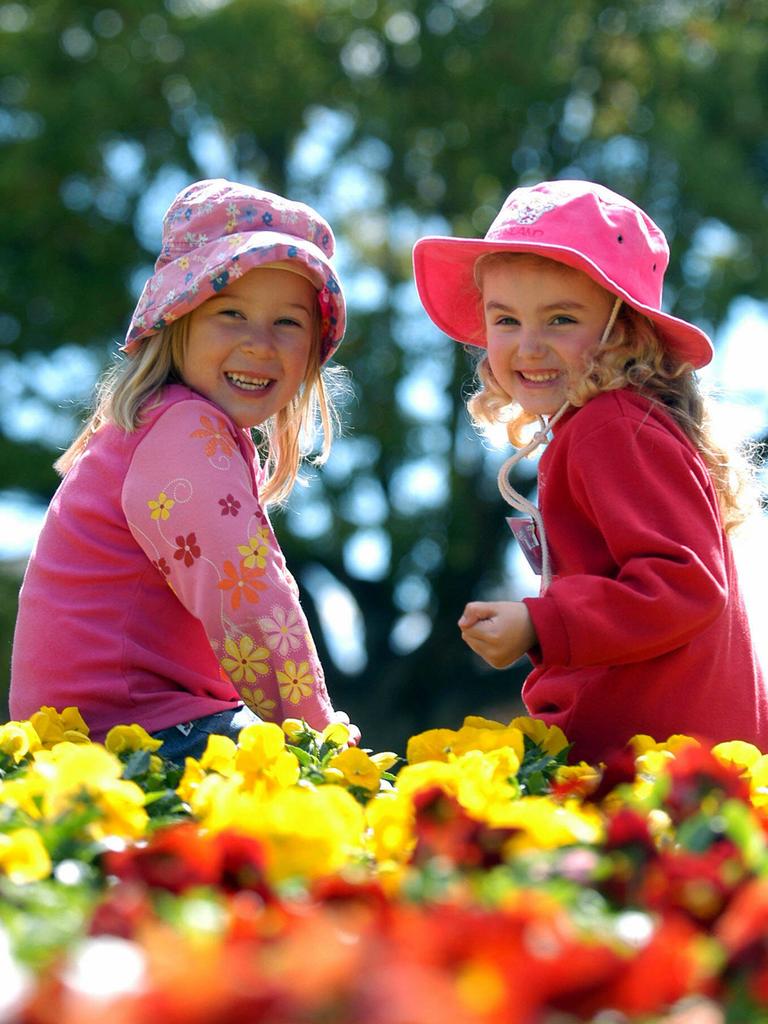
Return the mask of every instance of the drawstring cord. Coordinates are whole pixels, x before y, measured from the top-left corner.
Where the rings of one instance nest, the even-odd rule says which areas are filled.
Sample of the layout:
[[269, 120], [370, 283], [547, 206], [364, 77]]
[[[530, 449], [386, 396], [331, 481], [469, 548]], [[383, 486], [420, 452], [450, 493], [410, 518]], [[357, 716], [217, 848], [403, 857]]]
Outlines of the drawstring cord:
[[[540, 595], [544, 594], [550, 585], [552, 576], [548, 544], [541, 511], [536, 505], [513, 488], [509, 481], [509, 475], [521, 459], [527, 457], [541, 445], [547, 442], [553, 427], [569, 407], [570, 403], [566, 401], [547, 421], [543, 416], [539, 416], [539, 428], [525, 446], [519, 449], [501, 465], [497, 479], [499, 490], [504, 500], [517, 511], [530, 516], [535, 525], [542, 556], [542, 565]], [[617, 297], [599, 343], [601, 345], [607, 340], [614, 325], [623, 301]]]

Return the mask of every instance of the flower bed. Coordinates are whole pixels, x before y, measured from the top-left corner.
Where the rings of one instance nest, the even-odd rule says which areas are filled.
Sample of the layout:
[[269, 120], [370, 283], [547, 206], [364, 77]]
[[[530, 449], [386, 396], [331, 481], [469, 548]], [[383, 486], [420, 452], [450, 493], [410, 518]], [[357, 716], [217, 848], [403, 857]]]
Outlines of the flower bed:
[[237, 742], [213, 736], [203, 757], [179, 767], [156, 756], [157, 744], [138, 726], [117, 727], [102, 744], [93, 743], [77, 710], [44, 708], [28, 721], [0, 725], [0, 1022], [4, 1024], [177, 1024], [214, 1024], [244, 1021], [271, 1024], [561, 1024], [578, 1021], [756, 1022], [768, 1019], [768, 756], [742, 741], [709, 748], [690, 737], [675, 736], [660, 744], [640, 735], [609, 764], [566, 766], [567, 740], [560, 731], [526, 717], [505, 724], [470, 716], [459, 730], [435, 729], [411, 738], [406, 758], [349, 748], [343, 725], [317, 733], [300, 721], [249, 726]]

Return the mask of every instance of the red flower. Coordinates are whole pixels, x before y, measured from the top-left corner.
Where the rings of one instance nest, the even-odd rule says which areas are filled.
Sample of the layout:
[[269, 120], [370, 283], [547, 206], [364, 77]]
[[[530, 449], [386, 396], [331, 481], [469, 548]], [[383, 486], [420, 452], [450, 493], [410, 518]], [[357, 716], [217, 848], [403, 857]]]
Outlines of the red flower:
[[416, 844], [412, 858], [414, 863], [419, 864], [436, 857], [444, 857], [458, 867], [491, 867], [503, 862], [502, 852], [504, 844], [513, 833], [513, 829], [493, 828], [471, 817], [454, 798], [435, 786], [423, 790], [414, 796]]
[[728, 840], [717, 840], [707, 850], [695, 852], [679, 848], [663, 851], [652, 865], [648, 867], [641, 889], [643, 902], [650, 910], [667, 911], [681, 911], [696, 922], [708, 924], [716, 919], [745, 880], [747, 871], [743, 863], [739, 849]]
[[105, 854], [105, 871], [123, 880], [143, 883], [150, 887], [161, 888], [178, 894], [194, 886], [216, 886], [226, 892], [253, 890], [266, 900], [269, 896], [264, 877], [264, 855], [261, 845], [253, 838], [227, 831], [214, 835], [203, 834], [195, 823], [186, 822], [158, 831], [145, 847], [132, 847], [120, 852], [113, 852]]
[[148, 890], [141, 885], [125, 882], [113, 887], [107, 894], [103, 901], [94, 909], [87, 932], [92, 935], [112, 935], [128, 939], [134, 938], [142, 923], [154, 915], [149, 896]]
[[647, 866], [659, 857], [650, 831], [646, 817], [634, 810], [624, 807], [606, 818], [606, 835], [604, 843], [608, 873], [597, 882], [597, 888], [617, 906], [622, 907], [637, 903]]
[[678, 824], [691, 816], [701, 813], [702, 802], [711, 808], [714, 803], [720, 803], [728, 799], [736, 799], [750, 804], [750, 794], [748, 782], [740, 777], [741, 769], [733, 765], [719, 761], [706, 747], [691, 745], [679, 751], [668, 766], [669, 791], [666, 797], [665, 808], [674, 822]]
[[222, 516], [230, 515], [236, 517], [239, 513], [241, 506], [241, 502], [234, 498], [232, 494], [227, 494], [226, 497], [218, 500], [218, 504], [222, 506], [221, 513]]
[[105, 871], [123, 880], [136, 882], [178, 893], [195, 886], [215, 885], [220, 875], [221, 856], [218, 849], [208, 836], [202, 834], [196, 824], [186, 822], [158, 831], [145, 847], [130, 847], [120, 852], [106, 852], [105, 857]]
[[174, 559], [184, 561], [185, 566], [189, 567], [193, 564], [194, 560], [200, 557], [201, 549], [197, 543], [195, 533], [191, 532], [185, 537], [181, 534], [175, 538], [177, 548], [174, 552]]
[[565, 1004], [559, 1000], [555, 1005], [577, 1012], [579, 1019], [591, 1019], [594, 1014], [609, 1007], [634, 1019], [636, 1015], [657, 1014], [688, 995], [710, 993], [714, 987], [711, 970], [702, 959], [699, 940], [700, 930], [683, 918], [673, 916], [662, 919], [648, 942], [625, 960], [623, 968], [613, 981], [592, 994], [586, 993], [586, 998]]
[[618, 786], [632, 783], [636, 777], [635, 754], [629, 746], [624, 749], [612, 752], [606, 759], [600, 782], [595, 791], [585, 797], [585, 801], [598, 804], [611, 792]]

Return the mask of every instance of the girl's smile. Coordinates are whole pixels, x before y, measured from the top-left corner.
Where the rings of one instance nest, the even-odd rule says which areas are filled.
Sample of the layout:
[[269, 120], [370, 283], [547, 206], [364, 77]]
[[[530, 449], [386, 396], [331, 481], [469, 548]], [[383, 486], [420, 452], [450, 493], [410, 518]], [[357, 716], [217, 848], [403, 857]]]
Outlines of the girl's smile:
[[277, 268], [257, 268], [237, 279], [191, 313], [182, 376], [185, 384], [217, 404], [242, 428], [252, 427], [263, 423], [287, 405], [299, 390], [305, 378], [310, 354], [317, 332], [317, 301], [314, 286], [300, 274]]
[[523, 255], [489, 260], [480, 270], [489, 364], [499, 385], [527, 414], [547, 416], [554, 414], [566, 399], [570, 384], [584, 371], [587, 358], [596, 347], [610, 316], [613, 300], [607, 292], [583, 273], [545, 259]]

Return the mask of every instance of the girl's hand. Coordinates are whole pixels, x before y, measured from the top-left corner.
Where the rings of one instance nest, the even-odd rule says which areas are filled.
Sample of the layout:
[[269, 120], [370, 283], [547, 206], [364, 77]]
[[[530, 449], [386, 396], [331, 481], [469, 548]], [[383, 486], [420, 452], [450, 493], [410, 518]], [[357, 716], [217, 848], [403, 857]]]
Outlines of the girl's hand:
[[335, 711], [332, 716], [332, 721], [340, 723], [346, 726], [349, 731], [348, 745], [352, 746], [358, 746], [361, 738], [361, 733], [359, 728], [355, 725], [351, 723], [347, 713], [339, 711]]
[[526, 605], [521, 602], [471, 602], [466, 607], [458, 623], [463, 638], [470, 648], [494, 668], [500, 669], [510, 666], [537, 643], [537, 636]]

